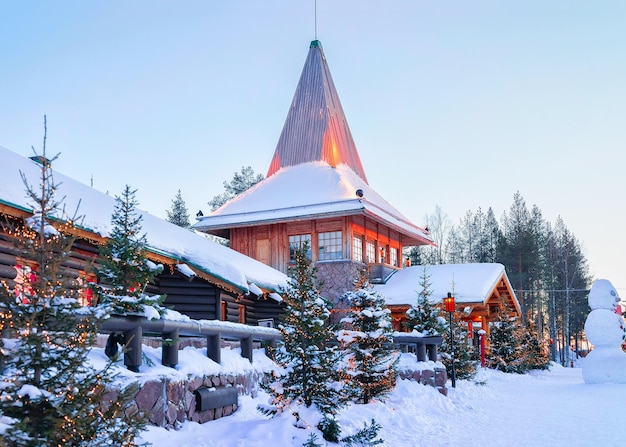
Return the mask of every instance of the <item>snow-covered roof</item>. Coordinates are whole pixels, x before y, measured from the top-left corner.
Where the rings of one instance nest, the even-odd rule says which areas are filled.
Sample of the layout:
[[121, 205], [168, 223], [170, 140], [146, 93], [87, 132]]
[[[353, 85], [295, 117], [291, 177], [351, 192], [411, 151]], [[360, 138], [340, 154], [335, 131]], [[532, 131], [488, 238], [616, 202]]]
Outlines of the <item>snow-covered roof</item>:
[[347, 165], [343, 164], [333, 167], [323, 161], [315, 161], [282, 168], [277, 172], [228, 202], [207, 216], [201, 217], [193, 227], [198, 230], [210, 232], [225, 229], [259, 224], [327, 217], [339, 215], [362, 214], [383, 222], [414, 241], [405, 245], [431, 244], [432, 240], [428, 233], [412, 223], [377, 193]]
[[[377, 285], [373, 287], [383, 295], [388, 305], [409, 305], [415, 303], [419, 294], [422, 290], [422, 283], [425, 269], [430, 285], [429, 289], [433, 292], [430, 298], [435, 302], [440, 302], [449, 292], [453, 294], [457, 303], [486, 303], [495, 287], [503, 279], [510, 285], [504, 266], [498, 263], [472, 263], [468, 264], [451, 264], [416, 266], [408, 267], [398, 271], [389, 278], [386, 284]], [[512, 297], [519, 310], [519, 305], [513, 291]]]
[[[287, 276], [275, 269], [193, 232], [170, 223], [142, 210], [137, 210], [142, 216], [142, 231], [146, 234], [149, 250], [189, 266], [231, 285], [245, 293], [250, 292], [250, 284], [276, 292], [287, 283]], [[115, 204], [114, 198], [54, 171], [54, 181], [59, 184], [57, 191], [57, 199], [65, 198], [63, 203], [70, 216], [78, 208], [78, 215], [83, 217], [80, 226], [85, 230], [107, 237], [112, 229], [111, 218]], [[31, 211], [33, 206], [29, 203], [20, 171], [31, 185], [38, 185], [40, 181], [40, 165], [28, 158], [19, 155], [0, 146], [1, 173], [0, 178], [0, 203], [14, 208]]]

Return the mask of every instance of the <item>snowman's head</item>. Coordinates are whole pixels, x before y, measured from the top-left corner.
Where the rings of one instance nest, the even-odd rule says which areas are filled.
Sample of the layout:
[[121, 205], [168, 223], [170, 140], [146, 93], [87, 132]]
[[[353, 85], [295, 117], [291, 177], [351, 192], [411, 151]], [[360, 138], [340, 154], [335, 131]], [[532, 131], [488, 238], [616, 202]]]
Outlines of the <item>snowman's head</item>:
[[592, 310], [599, 309], [607, 309], [613, 311], [616, 305], [621, 300], [611, 282], [605, 279], [599, 279], [594, 282], [589, 293], [588, 302]]

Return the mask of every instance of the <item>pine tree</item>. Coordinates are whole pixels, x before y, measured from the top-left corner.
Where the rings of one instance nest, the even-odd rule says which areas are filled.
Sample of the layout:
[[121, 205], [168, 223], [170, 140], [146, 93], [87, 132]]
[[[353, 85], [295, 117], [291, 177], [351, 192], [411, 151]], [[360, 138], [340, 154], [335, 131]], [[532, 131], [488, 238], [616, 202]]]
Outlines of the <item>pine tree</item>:
[[449, 334], [444, 335], [441, 347], [441, 360], [445, 367], [449, 378], [451, 377], [452, 367], [452, 351], [454, 351], [455, 378], [461, 380], [465, 379], [470, 380], [476, 375], [476, 363], [472, 358], [474, 348], [469, 337], [465, 324], [461, 322], [456, 322], [453, 324], [454, 342], [454, 346], [451, 350]]
[[223, 184], [225, 189], [224, 193], [214, 196], [208, 203], [212, 210], [215, 210], [228, 201], [238, 195], [250, 188], [264, 179], [263, 174], [255, 174], [252, 168], [250, 166], [246, 167], [242, 167], [240, 172], [235, 172], [230, 182], [224, 181]]
[[343, 296], [350, 306], [348, 313], [342, 320], [348, 329], [341, 330], [338, 337], [343, 350], [346, 354], [347, 367], [345, 371], [347, 381], [346, 388], [362, 403], [369, 403], [372, 399], [384, 397], [395, 387], [396, 379], [396, 373], [395, 366], [399, 358], [397, 352], [393, 348], [393, 331], [390, 311], [386, 306], [384, 298], [372, 288], [371, 284], [364, 282], [358, 290], [346, 292]]
[[521, 338], [520, 325], [511, 315], [510, 310], [505, 305], [501, 305], [495, 320], [491, 324], [489, 339], [490, 345], [487, 354], [487, 363], [489, 367], [498, 370], [509, 373], [523, 373], [522, 352], [520, 342]]
[[94, 268], [100, 283], [92, 285], [101, 304], [110, 304], [112, 313], [122, 315], [129, 313], [142, 314], [150, 318], [158, 318], [165, 310], [160, 305], [166, 296], [148, 296], [145, 292], [145, 288], [162, 270], [162, 265], [158, 266], [148, 260], [146, 251], [147, 243], [146, 235], [141, 233], [142, 216], [137, 211], [136, 191], [127, 186], [121, 196], [116, 196], [116, 203], [112, 218], [112, 231], [106, 242], [100, 249], [99, 267]]
[[430, 288], [431, 286], [430, 278], [426, 267], [424, 267], [420, 281], [421, 292], [418, 292], [417, 303], [411, 305], [407, 312], [407, 319], [405, 323], [406, 329], [410, 332], [415, 331], [420, 333], [424, 336], [440, 336], [445, 334], [448, 330], [448, 324], [442, 315], [440, 307], [433, 303], [431, 299], [433, 292]]
[[[113, 379], [109, 366], [99, 371], [89, 365], [88, 355], [95, 340], [99, 321], [107, 316], [105, 308], [81, 308], [79, 301], [81, 290], [76, 280], [69, 272], [65, 264], [75, 239], [72, 235], [72, 224], [78, 218], [65, 216], [62, 204], [55, 196], [56, 185], [50, 165], [58, 157], [47, 159], [44, 136], [43, 153], [35, 156], [41, 163], [41, 174], [38, 189], [31, 186], [23, 172], [22, 175], [34, 214], [23, 223], [16, 220], [7, 222], [5, 229], [14, 242], [22, 270], [19, 287], [10, 288], [7, 283], [0, 284], [0, 305], [3, 309], [0, 324], [4, 340], [12, 339], [2, 347], [2, 365], [0, 399], [0, 412], [9, 421], [9, 427], [0, 437], [0, 445], [15, 446], [135, 446], [134, 437], [145, 428], [145, 420], [132, 414], [130, 394], [135, 390], [128, 388], [112, 396], [109, 392]], [[103, 405], [105, 392], [109, 397], [107, 404]], [[26, 275], [26, 265], [30, 270]]]
[[263, 387], [272, 397], [272, 406], [268, 408], [258, 408], [265, 413], [280, 413], [290, 406], [302, 403], [307, 407], [314, 405], [323, 415], [335, 415], [338, 410], [346, 401], [337, 382], [340, 353], [337, 347], [330, 344], [336, 339], [334, 330], [328, 323], [330, 315], [330, 303], [323, 298], [315, 285], [316, 271], [307, 257], [308, 244], [304, 244], [295, 254], [295, 266], [290, 269], [291, 285], [281, 291], [286, 306], [278, 328], [282, 334], [283, 344], [275, 350], [275, 361], [284, 371], [284, 375], [275, 372], [268, 375], [268, 381]]
[[545, 342], [542, 342], [539, 337], [534, 320], [529, 316], [528, 316], [522, 332], [521, 348], [522, 362], [522, 368], [524, 371], [528, 371], [536, 369], [544, 370], [550, 368], [550, 360], [548, 348]]
[[181, 194], [181, 190], [179, 189], [175, 197], [172, 201], [172, 206], [171, 210], [167, 210], [167, 221], [183, 228], [190, 228], [191, 226], [189, 219], [189, 213]]

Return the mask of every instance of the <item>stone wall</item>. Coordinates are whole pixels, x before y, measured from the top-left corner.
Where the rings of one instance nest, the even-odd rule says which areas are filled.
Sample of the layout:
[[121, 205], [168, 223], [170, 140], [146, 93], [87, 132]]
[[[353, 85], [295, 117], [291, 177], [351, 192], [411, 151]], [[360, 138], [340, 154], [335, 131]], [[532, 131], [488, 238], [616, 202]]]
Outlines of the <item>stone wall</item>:
[[447, 382], [447, 373], [445, 368], [437, 368], [431, 369], [417, 369], [413, 371], [405, 370], [399, 372], [399, 378], [406, 380], [413, 380], [427, 386], [433, 386], [442, 394], [446, 396], [448, 391], [446, 386]]
[[146, 382], [141, 386], [134, 399], [133, 411], [139, 411], [147, 415], [149, 422], [154, 425], [169, 428], [177, 428], [183, 421], [191, 421], [202, 423], [230, 415], [238, 409], [236, 404], [200, 412], [196, 412], [196, 403], [195, 390], [205, 387], [209, 388], [236, 387], [239, 395], [255, 395], [259, 382], [263, 379], [262, 373], [251, 372], [244, 375], [217, 375], [191, 379], [186, 381], [154, 380]]
[[318, 278], [323, 278], [323, 283], [320, 288], [321, 295], [333, 302], [333, 316], [332, 321], [336, 322], [342, 318], [349, 307], [348, 303], [344, 302], [340, 300], [341, 296], [348, 290], [354, 290], [354, 282], [357, 278], [360, 270], [364, 268], [364, 264], [351, 261], [324, 261], [316, 263], [316, 267], [318, 272]]
[[[139, 411], [147, 415], [150, 424], [167, 428], [178, 428], [184, 421], [191, 421], [203, 423], [233, 414], [239, 407], [235, 404], [200, 412], [196, 411], [196, 390], [203, 387], [219, 389], [225, 387], [236, 387], [239, 395], [256, 395], [259, 384], [263, 379], [263, 374], [258, 372], [250, 372], [244, 375], [224, 374], [208, 376], [182, 381], [173, 381], [168, 379], [158, 380], [152, 380], [144, 383], [135, 395], [131, 413]], [[434, 386], [442, 395], [447, 395], [447, 376], [445, 368], [436, 367], [432, 369], [419, 367], [419, 362], [414, 370], [403, 368], [399, 373], [399, 378], [406, 380], [414, 380], [426, 386]], [[116, 399], [113, 390], [109, 396], [112, 400]]]

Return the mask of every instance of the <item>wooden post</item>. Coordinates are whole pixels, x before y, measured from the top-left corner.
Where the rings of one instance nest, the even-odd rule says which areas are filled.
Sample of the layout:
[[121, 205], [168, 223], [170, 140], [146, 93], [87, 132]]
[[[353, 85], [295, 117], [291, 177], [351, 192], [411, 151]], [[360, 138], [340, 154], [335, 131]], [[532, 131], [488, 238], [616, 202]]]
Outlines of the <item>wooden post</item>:
[[423, 343], [419, 343], [418, 342], [416, 351], [417, 356], [417, 360], [421, 362], [426, 361], [426, 345]]
[[175, 329], [171, 332], [162, 334], [162, 364], [169, 367], [175, 367], [178, 363], [179, 332], [178, 329]]
[[130, 370], [134, 372], [139, 372], [139, 367], [142, 363], [142, 327], [138, 324], [137, 326], [124, 332], [124, 365]]
[[217, 363], [221, 363], [221, 333], [216, 334], [207, 336], [207, 355], [209, 358]]
[[253, 341], [251, 336], [244, 338], [240, 339], [241, 352], [241, 356], [248, 359], [252, 364], [253, 358]]

